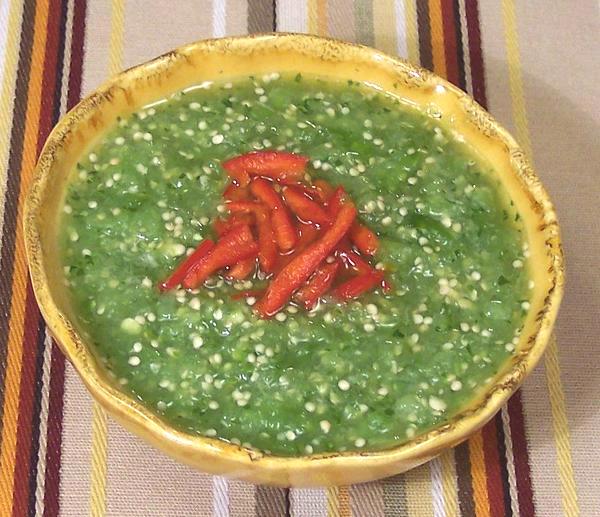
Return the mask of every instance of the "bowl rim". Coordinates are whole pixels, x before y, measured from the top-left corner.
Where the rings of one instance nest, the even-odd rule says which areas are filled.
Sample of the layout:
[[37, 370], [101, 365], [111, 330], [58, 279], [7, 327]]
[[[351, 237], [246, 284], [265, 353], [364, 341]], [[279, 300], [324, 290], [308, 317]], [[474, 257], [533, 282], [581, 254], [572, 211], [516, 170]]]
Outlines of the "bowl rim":
[[[269, 482], [289, 486], [289, 482], [270, 480], [258, 471], [267, 471], [272, 475], [297, 469], [314, 478], [322, 467], [333, 465], [338, 467], [383, 468], [409, 461], [415, 466], [428, 460], [446, 448], [458, 444], [486, 423], [516, 390], [540, 359], [549, 341], [564, 288], [564, 260], [556, 213], [547, 193], [515, 139], [507, 131], [467, 94], [441, 77], [399, 58], [365, 46], [311, 35], [291, 33], [268, 33], [256, 35], [200, 40], [128, 69], [112, 77], [83, 99], [58, 122], [47, 139], [37, 163], [31, 188], [26, 200], [23, 220], [26, 251], [35, 295], [49, 329], [67, 358], [72, 363], [94, 398], [119, 421], [164, 451], [187, 463], [204, 466], [220, 457], [227, 457], [231, 465], [251, 466], [256, 475], [244, 476], [247, 481]], [[431, 85], [442, 85], [460, 101], [473, 118], [481, 117], [491, 126], [495, 135], [506, 147], [511, 156], [513, 166], [532, 202], [538, 206], [550, 266], [550, 288], [546, 294], [543, 308], [536, 317], [537, 331], [530, 337], [528, 350], [518, 355], [511, 368], [485, 389], [485, 395], [475, 404], [473, 400], [447, 422], [395, 447], [376, 451], [352, 451], [293, 456], [266, 455], [214, 438], [193, 435], [174, 429], [150, 410], [110, 384], [103, 376], [84, 340], [57, 306], [48, 282], [39, 232], [40, 208], [44, 200], [44, 191], [58, 151], [67, 134], [76, 127], [82, 113], [98, 108], [98, 98], [108, 97], [111, 91], [133, 77], [143, 75], [150, 66], [163, 71], [179, 64], [178, 57], [214, 46], [225, 50], [233, 44], [254, 45], [284, 40], [309, 46], [311, 53], [323, 45], [354, 48], [366, 59], [384, 61], [387, 65], [418, 76]], [[367, 475], [359, 478], [365, 480], [376, 478]], [[302, 485], [320, 484], [310, 481]]]

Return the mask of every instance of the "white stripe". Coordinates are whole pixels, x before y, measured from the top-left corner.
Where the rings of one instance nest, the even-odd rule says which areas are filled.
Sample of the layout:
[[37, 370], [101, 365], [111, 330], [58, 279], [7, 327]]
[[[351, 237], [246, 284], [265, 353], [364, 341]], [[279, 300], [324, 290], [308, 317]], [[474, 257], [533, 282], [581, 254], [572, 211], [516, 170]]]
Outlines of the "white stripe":
[[226, 0], [213, 0], [213, 20], [212, 27], [213, 37], [224, 37], [226, 34]]
[[459, 11], [461, 28], [462, 38], [463, 56], [465, 75], [465, 81], [466, 91], [471, 94], [473, 93], [473, 89], [471, 72], [468, 29], [467, 26], [465, 4], [465, 0], [459, 0]]
[[228, 481], [224, 477], [218, 476], [213, 476], [213, 517], [229, 517], [229, 493]]
[[445, 517], [442, 478], [442, 470], [441, 461], [439, 458], [435, 458], [430, 462], [431, 478], [432, 485], [431, 486], [432, 499], [433, 513], [434, 517]]
[[406, 24], [406, 11], [405, 0], [396, 0], [394, 5], [396, 17], [397, 43], [397, 52], [400, 57], [408, 59], [407, 31]]
[[288, 32], [299, 32], [304, 33], [308, 32], [308, 1], [292, 0], [281, 0], [277, 2], [277, 27], [279, 31]]
[[513, 517], [519, 517], [520, 515], [518, 501], [518, 493], [514, 461], [514, 455], [512, 437], [510, 427], [510, 419], [506, 405], [501, 408], [501, 415], [505, 439], [506, 461], [509, 485], [509, 489], [511, 500], [511, 508]]
[[71, 59], [71, 49], [73, 24], [74, 8], [74, 0], [69, 0], [67, 7], [66, 30], [65, 38], [64, 57], [62, 75], [61, 95], [60, 106], [60, 114], [61, 116], [66, 113], [69, 84], [69, 79]]
[[327, 498], [325, 490], [317, 488], [311, 489], [296, 489], [292, 488], [289, 492], [290, 502], [290, 513], [292, 517], [327, 517]]
[[48, 410], [49, 404], [49, 392], [51, 361], [52, 341], [48, 331], [46, 332], [44, 342], [43, 362], [42, 373], [42, 383], [40, 409], [39, 436], [39, 441], [36, 480], [36, 491], [35, 495], [36, 507], [36, 515], [41, 517], [44, 512], [45, 477], [46, 463], [47, 437]]
[[0, 85], [2, 82], [4, 77], [5, 71], [5, 60], [8, 35], [9, 12], [9, 8], [11, 3], [9, 0], [4, 0], [0, 5], [0, 63], [2, 63], [2, 67], [0, 71]]

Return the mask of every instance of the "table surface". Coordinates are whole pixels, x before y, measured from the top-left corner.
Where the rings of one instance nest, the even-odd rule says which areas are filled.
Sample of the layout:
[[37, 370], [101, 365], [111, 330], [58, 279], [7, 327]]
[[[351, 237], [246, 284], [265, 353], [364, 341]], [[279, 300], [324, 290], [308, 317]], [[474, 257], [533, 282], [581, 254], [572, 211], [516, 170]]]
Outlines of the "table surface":
[[[4, 0], [0, 1], [0, 235], [0, 515], [131, 516], [211, 515], [378, 516], [382, 515], [593, 516], [600, 512], [600, 448], [596, 446], [600, 425], [600, 348], [596, 342], [600, 330], [599, 219], [600, 184], [598, 56], [600, 24], [598, 1], [518, 0], [173, 0], [169, 2], [133, 0]], [[91, 400], [76, 374], [47, 335], [32, 293], [25, 262], [21, 224], [23, 201], [41, 145], [59, 116], [111, 74], [182, 44], [202, 38], [273, 30], [317, 33], [374, 46], [434, 70], [470, 92], [512, 131], [533, 160], [558, 209], [567, 261], [567, 287], [554, 342], [540, 365], [499, 415], [471, 440], [414, 471], [375, 483], [326, 489], [289, 490], [251, 485], [198, 473], [161, 455], [111, 421]]]

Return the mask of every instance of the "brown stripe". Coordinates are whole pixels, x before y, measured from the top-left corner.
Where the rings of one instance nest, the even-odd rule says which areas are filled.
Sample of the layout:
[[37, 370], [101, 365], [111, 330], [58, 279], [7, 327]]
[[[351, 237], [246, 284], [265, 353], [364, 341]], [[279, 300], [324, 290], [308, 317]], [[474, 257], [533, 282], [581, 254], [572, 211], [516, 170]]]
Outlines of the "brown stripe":
[[[504, 457], [499, 456], [498, 437], [498, 431], [497, 426], [502, 424], [498, 420], [498, 415], [486, 424], [482, 430], [486, 475], [486, 479], [490, 512], [490, 517], [501, 517], [512, 514], [510, 504], [505, 508], [502, 474], [500, 464]], [[501, 439], [504, 440], [503, 434]]]
[[[59, 498], [62, 434], [64, 385], [65, 377], [65, 358], [56, 344], [52, 342], [50, 381], [47, 429], [46, 466], [44, 490], [44, 516], [57, 516], [59, 512]], [[68, 79], [69, 85], [67, 99], [67, 109], [71, 109], [80, 99], [83, 68], [83, 54], [85, 31], [85, 24], [87, 4], [86, 0], [75, 0], [74, 4], [69, 75]]]
[[289, 515], [289, 498], [288, 490], [279, 488], [264, 486], [256, 486], [255, 507], [257, 517], [279, 517]]
[[373, 7], [372, 0], [355, 0], [354, 8], [356, 23], [356, 42], [370, 46], [374, 45]]
[[457, 476], [457, 483], [459, 500], [460, 514], [466, 517], [475, 515], [475, 507], [473, 495], [470, 456], [468, 442], [464, 442], [455, 448], [455, 456]]
[[480, 22], [479, 17], [478, 0], [465, 0], [465, 11], [469, 44], [469, 51], [472, 81], [473, 87], [473, 98], [483, 106], [487, 108], [487, 101], [485, 79], [483, 57], [481, 43]]
[[[21, 381], [19, 389], [19, 400], [16, 436], [16, 447], [13, 498], [13, 515], [17, 517], [26, 514], [30, 502], [29, 492], [32, 477], [35, 488], [36, 462], [31, 459], [37, 457], [38, 441], [32, 442], [33, 431], [36, 415], [39, 421], [39, 414], [34, 414], [35, 399], [37, 398], [39, 407], [41, 364], [38, 371], [39, 360], [43, 357], [43, 339], [41, 349], [35, 345], [39, 334], [41, 318], [32, 290], [31, 283], [27, 281], [26, 291], [22, 293], [13, 293], [13, 296], [25, 296], [25, 311], [23, 323], [23, 349], [21, 361]], [[43, 66], [42, 91], [44, 95], [41, 104], [38, 125], [36, 155], [38, 154], [53, 124], [53, 120], [57, 71], [57, 65], [63, 66], [58, 62], [61, 15], [61, 0], [50, 0], [49, 12], [59, 14], [59, 16], [49, 16], [46, 28], [46, 43]], [[32, 456], [32, 448], [36, 449]], [[35, 499], [35, 489], [32, 495]]]
[[13, 111], [13, 124], [11, 134], [11, 142], [8, 162], [4, 219], [4, 231], [2, 238], [0, 256], [0, 438], [2, 434], [4, 402], [4, 388], [7, 359], [12, 283], [14, 261], [17, 211], [18, 207], [18, 195], [20, 188], [20, 174], [24, 141], [25, 121], [28, 101], [27, 96], [32, 51], [35, 14], [35, 0], [25, 0], [23, 12], [19, 58], [15, 88], [15, 99]]
[[458, 86], [459, 84], [459, 75], [457, 53], [457, 49], [461, 47], [457, 42], [456, 26], [455, 23], [456, 17], [454, 0], [441, 0], [442, 19], [444, 36], [444, 44], [446, 68], [446, 79]]
[[276, 30], [275, 4], [273, 0], [248, 0], [248, 32], [253, 33], [270, 32]]
[[510, 422], [510, 428], [513, 446], [513, 453], [517, 486], [519, 509], [521, 517], [533, 517], [535, 514], [535, 509], [531, 479], [528, 447], [526, 438], [525, 423], [522, 404], [521, 392], [519, 389], [509, 401], [507, 406]]
[[431, 42], [431, 32], [429, 14], [429, 6], [427, 0], [418, 0], [416, 5], [417, 7], [417, 20], [419, 39], [420, 65], [431, 70], [433, 67], [433, 60]]

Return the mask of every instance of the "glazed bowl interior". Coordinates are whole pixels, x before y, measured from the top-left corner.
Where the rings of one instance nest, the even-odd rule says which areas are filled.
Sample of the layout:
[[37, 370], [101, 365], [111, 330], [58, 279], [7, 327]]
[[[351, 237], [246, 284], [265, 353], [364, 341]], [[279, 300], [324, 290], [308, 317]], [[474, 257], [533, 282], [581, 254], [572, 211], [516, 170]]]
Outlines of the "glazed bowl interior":
[[[33, 186], [26, 205], [25, 228], [27, 250], [35, 293], [50, 330], [96, 400], [115, 418], [133, 432], [177, 459], [208, 472], [229, 475], [254, 482], [298, 486], [344, 484], [371, 480], [405, 471], [430, 459], [446, 448], [458, 444], [488, 421], [514, 391], [539, 360], [550, 337], [563, 290], [563, 261], [555, 212], [543, 188], [514, 139], [468, 96], [439, 77], [402, 61], [368, 48], [310, 36], [280, 34], [204, 41], [188, 45], [116, 76], [84, 100], [59, 123], [52, 133], [40, 157]], [[175, 429], [114, 384], [95, 356], [85, 330], [77, 325], [76, 308], [71, 306], [59, 254], [57, 229], [69, 177], [78, 160], [115, 124], [117, 117], [123, 117], [174, 92], [202, 82], [275, 72], [312, 74], [334, 79], [359, 81], [392, 95], [433, 117], [469, 145], [475, 154], [491, 165], [522, 218], [531, 253], [529, 275], [535, 282], [529, 311], [516, 352], [502, 367], [496, 376], [469, 405], [447, 423], [394, 448], [376, 452], [351, 452], [288, 458], [266, 455], [214, 439], [189, 435]]]

